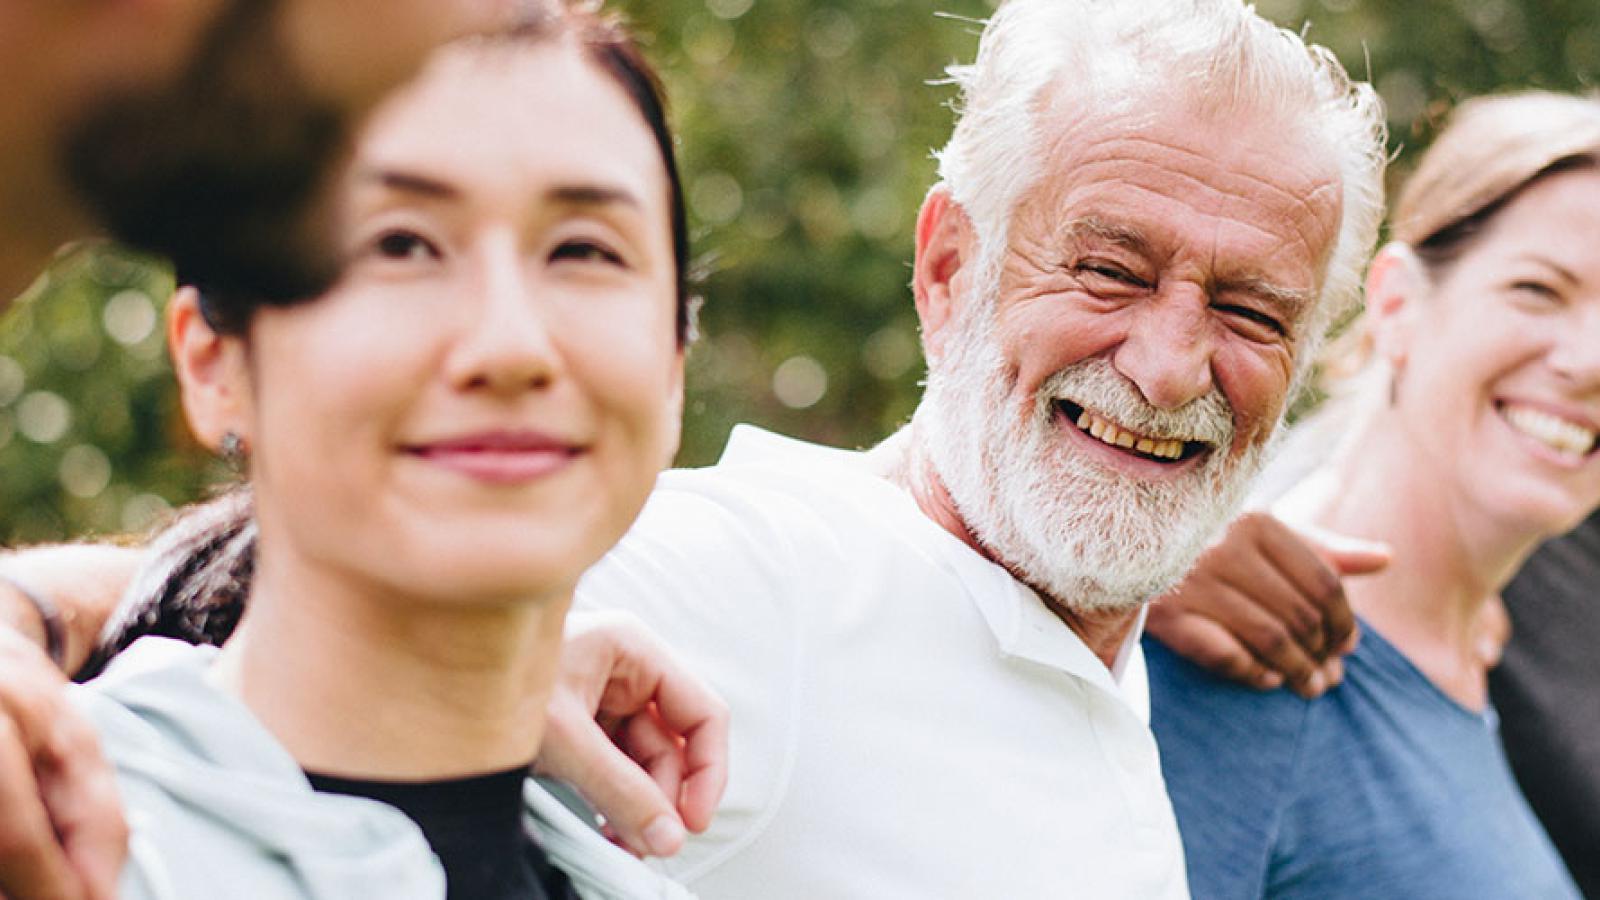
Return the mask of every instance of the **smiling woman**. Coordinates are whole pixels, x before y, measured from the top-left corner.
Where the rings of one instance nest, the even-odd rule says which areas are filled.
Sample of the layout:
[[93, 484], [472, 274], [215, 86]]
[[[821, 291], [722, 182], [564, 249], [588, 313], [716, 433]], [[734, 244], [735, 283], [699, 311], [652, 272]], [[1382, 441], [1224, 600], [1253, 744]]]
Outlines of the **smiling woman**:
[[592, 832], [525, 778], [540, 743], [567, 608], [579, 576], [627, 530], [677, 444], [686, 321], [682, 277], [686, 249], [675, 167], [654, 78], [619, 27], [573, 12], [505, 37], [479, 39], [443, 50], [420, 79], [382, 109], [362, 139], [344, 196], [345, 276], [327, 295], [285, 306], [183, 290], [172, 303], [169, 331], [190, 425], [205, 444], [247, 451], [257, 548], [245, 616], [220, 652], [153, 638], [134, 644], [83, 697], [117, 766], [134, 833], [123, 896], [209, 897], [221, 883], [240, 896], [535, 897], [674, 896], [678, 891]]

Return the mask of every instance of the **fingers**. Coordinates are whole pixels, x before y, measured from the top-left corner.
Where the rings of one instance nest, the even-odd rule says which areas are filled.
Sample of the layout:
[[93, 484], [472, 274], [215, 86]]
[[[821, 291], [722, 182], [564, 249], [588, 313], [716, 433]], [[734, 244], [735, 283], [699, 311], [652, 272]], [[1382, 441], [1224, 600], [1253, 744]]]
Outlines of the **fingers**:
[[55, 738], [53, 715], [58, 704], [49, 698], [63, 691], [62, 679], [48, 659], [24, 638], [6, 629], [0, 629], [0, 663], [4, 664], [5, 677], [0, 678], [0, 893], [7, 897], [47, 900], [77, 900], [86, 896], [83, 885], [63, 847], [58, 842], [50, 812], [41, 796], [38, 772], [51, 773], [60, 767], [64, 752]]
[[1230, 680], [1265, 690], [1275, 689], [1283, 684], [1283, 676], [1261, 664], [1249, 650], [1223, 626], [1202, 616], [1178, 611], [1161, 601], [1151, 606], [1147, 621], [1147, 630], [1175, 652], [1199, 666]]
[[675, 794], [684, 824], [692, 831], [701, 832], [707, 828], [726, 787], [728, 774], [729, 712], [725, 703], [709, 687], [672, 661], [663, 659], [664, 666], [655, 696], [656, 709], [661, 721], [679, 742], [682, 767], [681, 789]]
[[1263, 670], [1279, 673], [1287, 686], [1306, 697], [1314, 697], [1340, 682], [1343, 666], [1329, 661], [1354, 648], [1358, 625], [1345, 593], [1342, 575], [1374, 570], [1388, 563], [1387, 547], [1333, 535], [1322, 535], [1331, 549], [1325, 550], [1266, 513], [1247, 513], [1233, 523], [1222, 541], [1205, 552], [1184, 581], [1152, 609], [1151, 631], [1175, 649], [1208, 668], [1253, 684], [1275, 686], [1278, 680], [1264, 676]]
[[620, 749], [592, 718], [592, 713], [584, 704], [552, 704], [549, 722], [538, 760], [538, 770], [570, 782], [607, 819], [609, 830], [628, 850], [641, 855], [669, 856], [680, 850], [686, 834], [670, 800], [650, 774]]
[[1316, 649], [1308, 649], [1304, 635], [1291, 624], [1293, 618], [1281, 607], [1293, 605], [1296, 598], [1268, 592], [1276, 588], [1266, 587], [1263, 580], [1252, 583], [1253, 593], [1247, 593], [1230, 585], [1219, 585], [1214, 594], [1214, 605], [1221, 621], [1261, 665], [1282, 675], [1286, 684], [1306, 697], [1320, 695], [1328, 686], [1320, 675], [1322, 641], [1320, 628], [1310, 630], [1317, 636]]
[[1323, 606], [1325, 631], [1329, 647], [1339, 654], [1353, 652], [1359, 638], [1358, 625], [1343, 591], [1342, 578], [1379, 572], [1388, 566], [1392, 558], [1392, 552], [1386, 544], [1359, 539], [1313, 527], [1301, 529], [1301, 536], [1309, 542], [1308, 547], [1341, 584], [1337, 592], [1329, 596]]
[[[708, 825], [727, 782], [728, 711], [718, 696], [685, 670], [633, 617], [586, 613], [569, 618], [560, 679], [551, 706], [551, 721], [540, 757], [540, 768], [572, 782], [609, 821], [613, 832], [632, 850], [670, 856], [681, 847], [686, 827], [702, 832]], [[604, 728], [593, 721], [597, 713]]]
[[113, 769], [102, 754], [98, 738], [87, 718], [68, 703], [62, 706], [55, 723], [63, 751], [57, 771], [41, 780], [42, 793], [53, 823], [71, 866], [83, 881], [88, 900], [113, 900], [127, 851], [128, 830], [121, 812], [121, 803]]
[[[1280, 536], [1270, 531], [1251, 536], [1255, 544], [1218, 563], [1213, 577], [1218, 584], [1232, 590], [1231, 596], [1267, 615], [1295, 642], [1313, 664], [1320, 661], [1328, 649], [1324, 607], [1332, 596], [1343, 596], [1338, 579], [1326, 571], [1306, 547], [1291, 548], [1303, 552], [1310, 564], [1306, 571], [1295, 570], [1294, 564], [1305, 560], [1287, 562], [1280, 558], [1281, 549], [1270, 546]], [[1280, 651], [1241, 632], [1247, 643], [1269, 659], [1278, 655]], [[1328, 574], [1327, 582], [1311, 584], [1319, 574]], [[1225, 623], [1240, 627], [1243, 623], [1225, 618]]]
[[[616, 641], [617, 658], [597, 711], [608, 717], [638, 717], [647, 710], [659, 718], [652, 724], [663, 726], [673, 737], [674, 765], [681, 766], [681, 789], [669, 794], [684, 825], [698, 833], [706, 828], [727, 784], [728, 711], [725, 702], [678, 662], [654, 637], [634, 620], [621, 620], [606, 626]], [[660, 747], [652, 740], [636, 748], [625, 745], [622, 749], [644, 764], [638, 753], [652, 753], [657, 765], [661, 765]]]
[[[1291, 539], [1288, 570], [1278, 558], [1284, 554], [1271, 544], [1282, 539], [1287, 529], [1265, 514], [1246, 514], [1231, 524], [1222, 541], [1206, 551], [1180, 585], [1160, 600], [1161, 605], [1208, 620], [1226, 631], [1232, 642], [1241, 645], [1258, 661], [1295, 684], [1310, 685], [1326, 646], [1321, 609], [1305, 595], [1304, 582], [1324, 570], [1313, 553]], [[1337, 578], [1330, 575], [1327, 580], [1337, 590]], [[1191, 644], [1199, 639], [1189, 634]]]
[[57, 843], [48, 815], [39, 796], [30, 758], [16, 729], [7, 723], [0, 725], [0, 891], [6, 897], [45, 900], [75, 900], [84, 896], [80, 880], [73, 871], [65, 852]]
[[1301, 634], [1301, 639], [1319, 663], [1346, 644], [1355, 628], [1355, 619], [1345, 593], [1340, 571], [1326, 562], [1316, 548], [1295, 531], [1270, 517], [1262, 516], [1258, 522], [1258, 540], [1265, 562], [1292, 586], [1297, 604], [1311, 615], [1314, 627]]
[[620, 746], [624, 753], [646, 771], [664, 799], [674, 800], [679, 797], [684, 782], [685, 766], [678, 737], [672, 734], [651, 709], [646, 708], [630, 716], [622, 733]]
[[1296, 528], [1340, 575], [1353, 575], [1370, 574], [1383, 570], [1392, 560], [1392, 550], [1387, 544], [1343, 535], [1314, 526], [1304, 525]]

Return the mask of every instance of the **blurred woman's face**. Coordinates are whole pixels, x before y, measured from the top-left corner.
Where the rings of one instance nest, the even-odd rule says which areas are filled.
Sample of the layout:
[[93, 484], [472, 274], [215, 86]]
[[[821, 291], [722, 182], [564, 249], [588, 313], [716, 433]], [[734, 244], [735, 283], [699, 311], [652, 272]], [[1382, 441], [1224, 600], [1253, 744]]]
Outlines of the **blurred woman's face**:
[[1490, 220], [1487, 230], [1433, 286], [1432, 299], [1419, 308], [1398, 383], [1399, 422], [1421, 446], [1430, 465], [1458, 480], [1454, 491], [1487, 514], [1543, 534], [1556, 534], [1573, 526], [1600, 502], [1600, 457], [1595, 450], [1600, 427], [1600, 238], [1600, 170], [1585, 168], [1553, 174], [1534, 183]]
[[249, 339], [251, 467], [266, 554], [292, 552], [322, 568], [374, 582], [399, 597], [512, 599], [566, 589], [626, 531], [677, 444], [683, 359], [675, 338], [675, 273], [666, 172], [653, 135], [620, 86], [569, 46], [496, 46], [448, 50], [418, 81], [380, 111], [359, 146], [348, 194], [349, 270], [329, 295], [300, 307], [259, 311]]

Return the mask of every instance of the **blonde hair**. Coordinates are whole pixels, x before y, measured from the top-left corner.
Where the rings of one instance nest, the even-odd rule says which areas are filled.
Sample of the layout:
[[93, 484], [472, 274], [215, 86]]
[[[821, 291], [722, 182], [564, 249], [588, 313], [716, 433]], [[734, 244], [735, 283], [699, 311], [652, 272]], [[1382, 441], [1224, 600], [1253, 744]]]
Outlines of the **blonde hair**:
[[1008, 220], [1019, 198], [1040, 178], [1045, 141], [1038, 120], [1049, 89], [1059, 86], [1076, 103], [1117, 111], [1155, 93], [1182, 90], [1207, 105], [1274, 112], [1304, 126], [1338, 155], [1342, 200], [1341, 225], [1327, 266], [1320, 300], [1307, 323], [1311, 341], [1299, 358], [1308, 363], [1327, 325], [1352, 311], [1359, 301], [1362, 275], [1382, 221], [1386, 129], [1380, 101], [1370, 86], [1353, 81], [1330, 52], [1268, 22], [1239, 0], [1006, 0], [984, 27], [975, 63], [948, 69], [961, 91], [956, 125], [948, 143], [938, 155], [940, 179], [974, 224], [985, 266], [995, 266], [1005, 250]]
[[1451, 237], [1468, 238], [1463, 229], [1476, 233], [1490, 217], [1534, 181], [1554, 168], [1600, 157], [1600, 98], [1535, 91], [1472, 99], [1460, 105], [1400, 193], [1391, 227], [1394, 239], [1415, 248], [1428, 263], [1428, 247]]
[[[1541, 91], [1532, 91], [1474, 98], [1459, 105], [1400, 192], [1391, 224], [1392, 239], [1412, 251], [1430, 280], [1437, 282], [1491, 224], [1497, 213], [1541, 177], [1570, 166], [1600, 163], [1600, 95], [1579, 96]], [[1352, 322], [1345, 336], [1330, 349], [1325, 360], [1326, 387], [1339, 395], [1368, 389], [1360, 375], [1374, 370], [1370, 324], [1361, 317]]]

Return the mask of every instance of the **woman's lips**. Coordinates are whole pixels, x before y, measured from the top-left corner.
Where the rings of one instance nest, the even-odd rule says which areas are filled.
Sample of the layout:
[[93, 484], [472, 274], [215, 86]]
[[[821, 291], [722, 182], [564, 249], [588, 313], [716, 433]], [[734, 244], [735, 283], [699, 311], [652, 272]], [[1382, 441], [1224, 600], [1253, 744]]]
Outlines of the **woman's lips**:
[[510, 431], [493, 431], [405, 446], [405, 452], [426, 462], [486, 483], [509, 485], [534, 481], [563, 468], [584, 451], [580, 445], [534, 432]]

